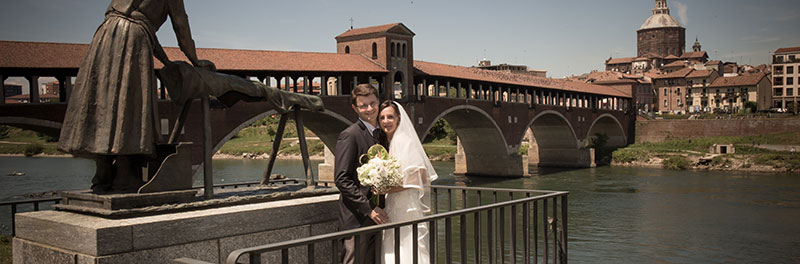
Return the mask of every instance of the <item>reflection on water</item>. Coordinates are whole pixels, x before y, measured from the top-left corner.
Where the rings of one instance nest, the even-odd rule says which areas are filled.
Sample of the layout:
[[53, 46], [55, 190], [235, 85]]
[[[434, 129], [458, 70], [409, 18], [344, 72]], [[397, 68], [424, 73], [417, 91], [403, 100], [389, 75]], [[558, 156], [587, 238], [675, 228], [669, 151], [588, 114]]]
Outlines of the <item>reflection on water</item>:
[[[694, 171], [672, 171], [656, 169], [607, 167], [571, 170], [539, 168], [535, 176], [517, 179], [452, 176], [453, 162], [433, 162], [439, 177], [435, 184], [450, 185], [569, 191], [569, 261], [576, 263], [800, 263], [800, 224], [800, 176], [787, 174], [758, 174]], [[93, 163], [85, 160], [49, 158], [0, 157], [0, 199], [17, 194], [60, 189], [86, 188], [94, 170]], [[260, 180], [266, 166], [266, 160], [214, 160], [215, 183], [224, 183]], [[302, 178], [302, 161], [278, 161], [274, 171], [295, 178]], [[26, 176], [4, 176], [13, 171], [25, 172]], [[315, 175], [318, 161], [311, 164]]]

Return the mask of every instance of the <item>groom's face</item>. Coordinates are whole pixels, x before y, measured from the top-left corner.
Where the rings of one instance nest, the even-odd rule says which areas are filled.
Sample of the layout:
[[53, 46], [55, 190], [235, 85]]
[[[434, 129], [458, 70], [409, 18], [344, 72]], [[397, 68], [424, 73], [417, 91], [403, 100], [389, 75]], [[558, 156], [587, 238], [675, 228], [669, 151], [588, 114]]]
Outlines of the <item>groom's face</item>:
[[374, 126], [376, 125], [377, 118], [378, 114], [378, 100], [376, 96], [372, 94], [368, 96], [356, 96], [356, 104], [352, 106], [354, 110], [362, 120], [368, 122]]

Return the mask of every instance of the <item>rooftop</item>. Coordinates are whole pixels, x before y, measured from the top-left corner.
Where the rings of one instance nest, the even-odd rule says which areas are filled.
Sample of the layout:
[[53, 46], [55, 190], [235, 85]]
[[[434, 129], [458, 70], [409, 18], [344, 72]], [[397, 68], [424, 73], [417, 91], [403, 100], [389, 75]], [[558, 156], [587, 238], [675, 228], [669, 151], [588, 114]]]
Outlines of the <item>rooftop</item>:
[[775, 51], [776, 55], [778, 53], [787, 53], [800, 52], [800, 47], [790, 47], [786, 48], [780, 48]]
[[731, 77], [721, 77], [716, 79], [709, 87], [720, 87], [743, 86], [758, 85], [758, 83], [768, 75], [765, 73], [754, 73], [756, 74], [743, 75]]
[[414, 63], [417, 74], [435, 76], [455, 78], [468, 80], [492, 82], [505, 84], [546, 88], [607, 95], [623, 97], [630, 97], [630, 96], [609, 87], [572, 81], [540, 77], [524, 74], [520, 74], [508, 72], [486, 70], [473, 67], [465, 67], [415, 60]]
[[668, 14], [654, 14], [648, 18], [642, 25], [639, 30], [651, 29], [655, 28], [676, 27], [682, 27], [681, 24], [670, 15]]

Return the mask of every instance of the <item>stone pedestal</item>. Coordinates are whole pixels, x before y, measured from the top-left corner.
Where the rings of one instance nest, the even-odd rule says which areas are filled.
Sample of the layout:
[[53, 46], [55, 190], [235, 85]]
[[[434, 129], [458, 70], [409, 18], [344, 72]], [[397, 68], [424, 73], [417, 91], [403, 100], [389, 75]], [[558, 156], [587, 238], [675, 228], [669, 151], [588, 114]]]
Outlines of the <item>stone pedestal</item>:
[[[169, 263], [174, 259], [185, 257], [215, 263], [222, 263], [230, 252], [237, 249], [332, 232], [337, 229], [338, 194], [328, 195], [183, 212], [122, 219], [111, 219], [63, 211], [42, 211], [16, 214], [16, 235], [13, 240], [13, 263]], [[319, 260], [315, 263], [325, 263], [323, 256], [330, 256], [330, 243], [319, 245], [315, 253]], [[305, 248], [291, 249], [292, 259], [305, 259]], [[266, 263], [278, 262], [276, 254], [265, 254], [262, 259]]]
[[324, 163], [320, 163], [318, 166], [318, 181], [334, 181], [334, 164], [335, 158], [333, 154], [326, 145], [324, 148]]

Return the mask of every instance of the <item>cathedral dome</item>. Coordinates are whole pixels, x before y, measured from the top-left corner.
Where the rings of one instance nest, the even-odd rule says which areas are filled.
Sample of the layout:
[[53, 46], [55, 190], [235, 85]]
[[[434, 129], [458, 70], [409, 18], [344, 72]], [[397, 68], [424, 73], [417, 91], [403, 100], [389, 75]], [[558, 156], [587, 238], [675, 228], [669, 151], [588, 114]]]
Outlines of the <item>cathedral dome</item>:
[[640, 28], [640, 30], [656, 28], [673, 27], [682, 27], [680, 23], [671, 16], [670, 14], [654, 14], [645, 21]]

